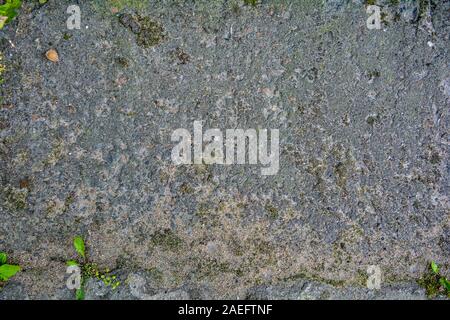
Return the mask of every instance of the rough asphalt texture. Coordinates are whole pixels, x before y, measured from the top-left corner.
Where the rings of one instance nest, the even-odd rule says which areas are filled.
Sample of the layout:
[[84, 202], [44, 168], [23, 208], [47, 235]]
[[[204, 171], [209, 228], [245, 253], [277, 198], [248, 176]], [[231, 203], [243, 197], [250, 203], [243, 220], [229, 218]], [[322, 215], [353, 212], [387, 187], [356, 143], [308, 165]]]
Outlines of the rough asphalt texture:
[[[0, 31], [0, 48], [8, 69], [1, 86], [0, 133], [0, 248], [24, 269], [1, 288], [0, 299], [74, 299], [74, 292], [66, 288], [66, 261], [77, 257], [71, 243], [75, 234], [85, 237], [90, 261], [113, 271], [123, 283], [114, 291], [92, 278], [86, 285], [86, 299], [270, 298], [283, 299], [426, 299], [425, 291], [417, 283], [431, 259], [439, 263], [444, 274], [450, 274], [450, 149], [449, 1], [382, 1], [383, 30], [368, 30], [364, 1], [329, 0], [263, 1], [255, 7], [236, 0], [192, 1], [51, 1], [42, 6], [35, 1], [26, 1], [17, 19]], [[280, 172], [273, 176], [261, 176], [259, 165], [174, 165], [171, 160], [171, 133], [178, 128], [193, 130], [193, 120], [204, 120], [204, 128], [280, 128]], [[367, 265], [380, 265], [383, 274], [381, 291], [366, 289]], [[67, 30], [67, 6], [79, 3], [82, 15], [82, 30]], [[61, 57], [58, 63], [49, 62], [43, 54], [53, 47]]]

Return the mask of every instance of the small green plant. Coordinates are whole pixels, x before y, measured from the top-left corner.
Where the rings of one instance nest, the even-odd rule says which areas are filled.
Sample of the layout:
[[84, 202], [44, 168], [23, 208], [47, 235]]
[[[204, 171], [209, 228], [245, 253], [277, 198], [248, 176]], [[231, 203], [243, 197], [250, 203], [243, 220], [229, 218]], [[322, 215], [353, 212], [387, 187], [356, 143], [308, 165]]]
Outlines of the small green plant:
[[68, 266], [76, 266], [80, 267], [81, 271], [81, 283], [80, 288], [76, 290], [76, 300], [83, 300], [85, 296], [84, 285], [87, 279], [91, 278], [95, 278], [101, 280], [106, 286], [110, 286], [114, 290], [120, 285], [120, 281], [117, 280], [117, 276], [110, 274], [110, 270], [108, 269], [101, 271], [96, 264], [89, 262], [87, 258], [85, 244], [83, 238], [79, 236], [74, 238], [73, 243], [75, 250], [81, 258], [81, 261], [73, 260], [66, 261]]
[[7, 254], [3, 252], [0, 252], [0, 282], [6, 282], [18, 272], [21, 270], [20, 266], [7, 264]]
[[6, 23], [7, 23], [13, 20], [17, 15], [22, 3], [21, 0], [7, 0], [2, 4], [0, 6], [0, 29], [2, 29]]
[[78, 236], [74, 238], [74, 243], [73, 241], [74, 247], [75, 249], [78, 254], [84, 259], [85, 259], [85, 249], [84, 240], [80, 237]]
[[255, 7], [258, 5], [258, 0], [244, 0], [244, 4], [247, 5]]
[[427, 296], [432, 297], [439, 295], [445, 295], [450, 298], [450, 281], [445, 277], [441, 275], [439, 266], [432, 260], [427, 271], [418, 282], [421, 286], [425, 288]]

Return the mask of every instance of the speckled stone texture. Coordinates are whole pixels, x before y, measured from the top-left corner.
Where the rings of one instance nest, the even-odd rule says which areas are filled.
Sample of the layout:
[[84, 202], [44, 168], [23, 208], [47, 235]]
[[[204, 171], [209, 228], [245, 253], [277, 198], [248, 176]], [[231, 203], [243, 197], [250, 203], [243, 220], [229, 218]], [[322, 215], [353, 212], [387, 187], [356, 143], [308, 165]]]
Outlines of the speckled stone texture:
[[[41, 7], [36, 1], [26, 1], [18, 18], [0, 31], [0, 48], [8, 70], [0, 87], [0, 248], [24, 269], [1, 287], [0, 299], [73, 299], [74, 292], [66, 288], [66, 260], [76, 258], [71, 241], [76, 234], [85, 237], [89, 260], [113, 271], [123, 282], [114, 292], [91, 278], [86, 285], [86, 299], [276, 298], [293, 299], [426, 299], [425, 291], [416, 284], [432, 259], [438, 263], [444, 274], [450, 274], [450, 225], [449, 110], [450, 88], [449, 55], [449, 1], [411, 2], [379, 1], [383, 14], [382, 30], [368, 30], [365, 1], [263, 1], [254, 7], [241, 1], [210, 0], [194, 1], [50, 1]], [[171, 160], [171, 133], [178, 128], [193, 130], [193, 121], [202, 119], [204, 128], [264, 128], [280, 130], [280, 169], [277, 175], [262, 176], [258, 165], [174, 165]], [[379, 265], [383, 274], [381, 291], [366, 289], [367, 265]], [[78, 3], [82, 12], [81, 30], [67, 30], [67, 5]], [[59, 63], [48, 62], [44, 53], [53, 47], [59, 54]]]

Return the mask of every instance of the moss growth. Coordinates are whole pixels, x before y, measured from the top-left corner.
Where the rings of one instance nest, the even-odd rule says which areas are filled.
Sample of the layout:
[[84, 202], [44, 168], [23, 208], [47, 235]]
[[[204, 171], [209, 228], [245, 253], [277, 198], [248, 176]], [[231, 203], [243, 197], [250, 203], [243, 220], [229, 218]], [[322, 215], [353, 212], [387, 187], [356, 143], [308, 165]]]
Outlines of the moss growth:
[[113, 8], [120, 11], [126, 8], [138, 10], [143, 10], [145, 7], [146, 2], [141, 0], [107, 0], [106, 3], [108, 7], [112, 9]]
[[245, 252], [243, 247], [238, 239], [232, 238], [231, 238], [228, 244], [228, 246], [231, 251], [233, 255], [238, 256], [242, 256], [244, 253]]
[[441, 156], [440, 158], [439, 152], [435, 151], [433, 152], [432, 153], [430, 158], [430, 162], [435, 165], [440, 163], [441, 161]]
[[81, 280], [80, 287], [76, 291], [76, 300], [84, 300], [85, 296], [85, 292], [84, 289], [86, 281], [90, 278], [95, 278], [102, 281], [107, 287], [111, 287], [113, 291], [121, 284], [116, 275], [110, 274], [110, 269], [100, 270], [96, 264], [89, 262], [86, 255], [86, 250], [84, 241], [82, 237], [78, 236], [73, 239], [73, 245], [79, 257], [79, 261], [74, 260], [70, 260], [66, 262], [67, 266], [78, 266], [81, 270]]
[[235, 15], [237, 16], [241, 14], [241, 8], [239, 4], [240, 3], [234, 2], [231, 5], [231, 12]]
[[11, 186], [4, 188], [4, 192], [3, 190], [5, 201], [4, 199], [4, 204], [9, 208], [15, 210], [22, 210], [26, 208], [27, 206], [27, 200], [28, 190], [26, 189], [18, 189]]
[[180, 192], [183, 194], [190, 194], [194, 193], [194, 189], [188, 184], [187, 183], [183, 183], [180, 187]]
[[54, 215], [56, 213], [57, 209], [57, 204], [54, 200], [50, 200], [47, 204], [46, 210], [45, 210], [47, 215]]
[[184, 51], [180, 48], [176, 48], [175, 53], [174, 51], [175, 56], [178, 60], [180, 64], [187, 64], [190, 60], [190, 56]]
[[347, 179], [347, 169], [343, 162], [339, 162], [334, 166], [334, 170], [337, 178], [337, 185], [342, 189], [344, 189], [346, 187]]
[[154, 233], [151, 237], [151, 243], [152, 245], [161, 247], [167, 250], [174, 251], [178, 250], [182, 245], [183, 244], [183, 240], [177, 236], [174, 232], [169, 229], [165, 229], [167, 230], [158, 231]]
[[425, 14], [428, 10], [429, 6], [429, 0], [419, 0], [419, 19], [423, 18]]
[[269, 203], [268, 202], [265, 206], [265, 210], [268, 212], [269, 218], [274, 220], [278, 218], [278, 212], [277, 208], [272, 205]]
[[163, 27], [157, 22], [148, 17], [144, 17], [139, 19], [139, 23], [141, 24], [141, 31], [138, 35], [138, 43], [140, 46], [147, 47], [155, 46], [163, 41], [165, 37]]
[[380, 72], [377, 70], [372, 70], [368, 72], [368, 75], [370, 79], [372, 79], [379, 78], [380, 76]]
[[367, 284], [368, 277], [367, 273], [362, 270], [358, 270], [357, 273], [357, 275], [355, 279], [355, 283], [358, 285], [362, 286], [366, 286]]
[[115, 62], [121, 66], [122, 68], [126, 68], [129, 67], [129, 63], [127, 59], [123, 57], [117, 57], [115, 60]]
[[64, 33], [63, 35], [63, 39], [66, 41], [69, 41], [72, 37], [72, 35], [68, 33]]
[[53, 145], [52, 149], [47, 158], [44, 162], [44, 164], [53, 166], [63, 157], [64, 153], [64, 143], [62, 139], [58, 139]]
[[368, 115], [365, 120], [366, 120], [366, 123], [372, 126], [377, 122], [379, 118], [378, 114], [370, 114], [372, 115]]
[[99, 269], [97, 265], [92, 263], [87, 263], [81, 266], [82, 273], [82, 279], [95, 278], [102, 281], [103, 282], [105, 286], [110, 286], [113, 290], [117, 288], [120, 284], [120, 281], [117, 280], [117, 276], [115, 275], [111, 275], [109, 269], [103, 270], [103, 271]]
[[[450, 283], [446, 278], [440, 275], [438, 269], [433, 270], [433, 263], [431, 263], [421, 278], [417, 282], [420, 286], [424, 288], [428, 297], [431, 298], [435, 297], [439, 295], [444, 295], [450, 298], [450, 289], [448, 286]], [[436, 269], [438, 267], [434, 264]]]
[[75, 199], [75, 193], [72, 192], [67, 195], [67, 196], [64, 203], [64, 207], [63, 212], [65, 212], [70, 209], [70, 206], [74, 203]]
[[433, 297], [439, 294], [440, 288], [439, 277], [430, 270], [426, 270], [428, 271], [418, 280], [418, 284], [426, 290], [426, 293], [428, 297]]
[[165, 39], [165, 35], [164, 28], [158, 22], [147, 16], [136, 15], [126, 14], [122, 14], [120, 17], [121, 24], [129, 28], [137, 37], [137, 41], [138, 45], [146, 48], [158, 45]]
[[199, 204], [196, 213], [195, 211], [195, 216], [197, 216], [199, 218], [203, 218], [208, 217], [210, 213], [208, 209], [207, 204]]
[[151, 277], [156, 283], [160, 283], [162, 282], [164, 277], [164, 273], [162, 271], [155, 267], [153, 267], [149, 269], [148, 272]]
[[230, 263], [226, 262], [221, 262], [215, 259], [209, 259], [205, 260], [201, 259], [197, 266], [197, 271], [196, 273], [200, 279], [205, 278], [210, 278], [219, 277], [225, 273], [231, 273], [237, 276], [243, 276], [243, 271], [239, 269], [235, 269], [231, 267]]
[[331, 151], [331, 153], [335, 159], [336, 163], [333, 168], [335, 174], [336, 184], [342, 191], [346, 192], [347, 183], [349, 176], [351, 176], [352, 169], [354, 168], [354, 160], [350, 149], [346, 148], [341, 145], [336, 145]]
[[259, 4], [259, 0], [244, 0], [244, 4], [246, 5], [255, 7], [256, 6]]

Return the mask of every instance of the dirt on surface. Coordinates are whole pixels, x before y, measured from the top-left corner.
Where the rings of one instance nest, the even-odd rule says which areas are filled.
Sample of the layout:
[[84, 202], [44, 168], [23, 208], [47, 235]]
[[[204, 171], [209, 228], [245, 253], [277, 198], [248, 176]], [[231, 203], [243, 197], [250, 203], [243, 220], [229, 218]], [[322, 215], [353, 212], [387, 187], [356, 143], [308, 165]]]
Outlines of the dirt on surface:
[[[72, 245], [74, 236], [84, 237], [89, 260], [103, 269], [109, 268], [122, 282], [115, 290], [94, 278], [86, 283], [86, 299], [213, 299], [217, 298], [294, 299], [426, 299], [425, 289], [416, 284], [433, 260], [449, 276], [450, 236], [449, 100], [450, 96], [449, 51], [449, 1], [373, 1], [381, 8], [382, 29], [367, 29], [367, 1], [229, 1], [225, 0], [175, 1], [80, 1], [81, 28], [70, 30], [67, 25], [69, 1], [48, 1], [43, 6], [36, 1], [25, 1], [16, 19], [0, 30], [0, 49], [6, 69], [0, 89], [0, 249], [23, 269], [0, 288], [0, 299], [74, 299], [74, 292], [66, 287], [66, 261], [77, 257]], [[259, 165], [175, 165], [171, 158], [173, 131], [181, 127], [193, 132], [193, 122], [202, 120], [204, 128], [280, 129], [280, 167], [276, 175], [263, 176]], [[381, 290], [367, 289], [367, 267], [378, 266], [382, 272]], [[49, 61], [45, 55], [51, 48], [57, 52], [59, 62]]]

